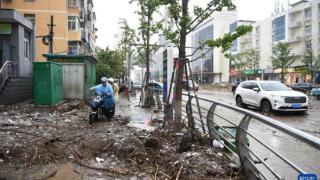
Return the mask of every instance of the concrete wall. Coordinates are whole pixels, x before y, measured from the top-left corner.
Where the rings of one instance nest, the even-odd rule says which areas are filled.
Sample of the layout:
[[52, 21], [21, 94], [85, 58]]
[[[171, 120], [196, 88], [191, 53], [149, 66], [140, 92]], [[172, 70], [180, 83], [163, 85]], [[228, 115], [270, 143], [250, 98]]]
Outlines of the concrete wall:
[[[224, 82], [228, 82], [229, 80], [229, 60], [225, 57], [220, 48], [215, 48], [214, 51], [213, 65], [214, 71], [214, 82], [217, 83]], [[221, 12], [213, 15], [214, 19], [213, 18], [214, 30], [214, 39], [219, 38], [224, 36], [224, 34], [228, 33], [230, 29], [229, 28], [231, 23], [235, 22], [237, 18], [236, 13], [237, 12], [223, 11]]]
[[256, 24], [258, 25], [260, 29], [259, 40], [260, 64], [260, 68], [263, 69], [270, 67], [272, 67], [272, 62], [271, 58], [272, 54], [272, 45], [273, 47], [272, 38], [272, 18], [268, 18], [263, 20]]

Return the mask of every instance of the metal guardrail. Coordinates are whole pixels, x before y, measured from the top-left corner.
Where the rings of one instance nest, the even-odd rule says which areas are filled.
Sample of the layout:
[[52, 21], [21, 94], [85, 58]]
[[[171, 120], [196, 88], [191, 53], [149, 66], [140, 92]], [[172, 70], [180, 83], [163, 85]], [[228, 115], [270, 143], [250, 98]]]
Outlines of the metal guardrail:
[[0, 70], [0, 92], [1, 90], [5, 84], [5, 83], [8, 79], [8, 78], [12, 76], [13, 70], [13, 62], [11, 61], [6, 61]]
[[[320, 139], [268, 117], [262, 115], [251, 111], [217, 101], [184, 93], [183, 104], [185, 110], [182, 115], [187, 122], [185, 122], [189, 128], [197, 128], [205, 134], [209, 134], [212, 139], [216, 139], [219, 142], [224, 141], [224, 148], [231, 152], [232, 158], [236, 157], [240, 162], [241, 171], [242, 171], [245, 179], [287, 179], [289, 175], [283, 175], [288, 173], [292, 175], [289, 179], [293, 178], [297, 179], [297, 175], [309, 173], [320, 174], [320, 172], [308, 172], [298, 165], [294, 156], [290, 159], [284, 155], [289, 153], [279, 152], [279, 149], [273, 147], [266, 140], [271, 137], [260, 137], [248, 130], [253, 127], [261, 128], [263, 126], [274, 129], [287, 136], [294, 139], [293, 144], [298, 143], [303, 143], [313, 150], [311, 153], [319, 153], [318, 157], [320, 161]], [[231, 133], [227, 130], [226, 126], [222, 126], [218, 121], [231, 125], [236, 129], [235, 135]], [[267, 157], [261, 157], [257, 151], [257, 147], [261, 150], [263, 149], [264, 153]], [[269, 157], [273, 157], [277, 159], [277, 163], [269, 163]], [[235, 139], [235, 142], [231, 142], [231, 140], [225, 137], [226, 135]], [[236, 117], [230, 119], [230, 114], [232, 111]], [[282, 172], [282, 166], [286, 166], [286, 172]], [[287, 147], [292, 151], [298, 151], [298, 149]], [[283, 165], [280, 167], [273, 164], [280, 164], [280, 160]], [[205, 121], [203, 117], [203, 114], [207, 114]], [[226, 112], [221, 113], [221, 109], [225, 109]], [[302, 152], [304, 156], [309, 152]], [[239, 118], [238, 122], [234, 120]], [[220, 107], [220, 111], [216, 109]], [[200, 109], [198, 105], [200, 104]]]

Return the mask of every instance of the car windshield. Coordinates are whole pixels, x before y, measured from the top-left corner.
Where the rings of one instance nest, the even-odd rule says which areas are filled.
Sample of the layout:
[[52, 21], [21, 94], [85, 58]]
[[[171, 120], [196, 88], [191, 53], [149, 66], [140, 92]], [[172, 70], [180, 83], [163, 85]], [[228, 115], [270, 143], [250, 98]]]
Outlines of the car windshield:
[[289, 91], [289, 88], [283, 84], [278, 82], [260, 82], [260, 85], [263, 90], [268, 91]]

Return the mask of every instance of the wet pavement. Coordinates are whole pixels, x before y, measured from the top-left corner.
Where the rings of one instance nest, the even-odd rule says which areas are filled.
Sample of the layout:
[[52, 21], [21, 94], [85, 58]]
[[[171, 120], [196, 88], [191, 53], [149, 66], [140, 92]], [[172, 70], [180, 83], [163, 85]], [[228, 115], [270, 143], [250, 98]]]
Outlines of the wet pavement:
[[[249, 127], [249, 132], [255, 137], [262, 141], [267, 145], [281, 154], [292, 162], [301, 167], [308, 173], [314, 173], [320, 176], [320, 152], [312, 147], [294, 138], [260, 122], [252, 120]], [[270, 117], [278, 121], [303, 131], [316, 137], [320, 137], [320, 101], [312, 97], [311, 96], [309, 113], [305, 115], [301, 115], [294, 113], [275, 113], [269, 116]], [[279, 158], [258, 143], [249, 136], [250, 147], [256, 151], [254, 152], [264, 159], [268, 160], [264, 161], [276, 169], [274, 170], [286, 179], [297, 179], [298, 173], [296, 172]], [[198, 92], [198, 95], [205, 98], [224, 102], [231, 105], [235, 105], [235, 96], [228, 92], [215, 92], [203, 90]], [[216, 113], [225, 118], [237, 124], [239, 124], [243, 115], [237, 113], [233, 111], [224, 108], [218, 107]], [[230, 125], [230, 124], [221, 119], [216, 117], [215, 121], [220, 125]], [[208, 109], [210, 107], [207, 103], [200, 101], [202, 106]], [[269, 175], [264, 167], [260, 164], [256, 165]], [[250, 108], [249, 110], [259, 113], [261, 113], [259, 109]], [[202, 117], [206, 117], [205, 112]]]
[[[270, 117], [279, 121], [286, 124], [291, 126], [308, 133], [320, 138], [320, 100], [318, 100], [314, 97], [309, 97], [310, 99], [310, 107], [308, 113], [309, 114], [302, 115], [292, 112], [280, 112], [274, 113], [269, 116]], [[231, 105], [235, 105], [235, 96], [230, 92], [216, 92], [203, 90], [198, 92], [198, 95], [209, 99], [218, 100], [227, 103]], [[248, 109], [258, 113], [261, 113], [261, 111], [257, 109], [252, 108]]]

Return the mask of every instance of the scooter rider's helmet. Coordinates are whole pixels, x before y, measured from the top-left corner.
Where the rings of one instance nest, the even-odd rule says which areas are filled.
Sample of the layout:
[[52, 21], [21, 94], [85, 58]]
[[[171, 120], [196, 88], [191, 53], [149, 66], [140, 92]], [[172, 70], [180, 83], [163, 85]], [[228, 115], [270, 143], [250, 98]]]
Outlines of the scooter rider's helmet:
[[101, 80], [102, 84], [106, 84], [108, 80], [108, 78], [104, 77], [102, 77]]

